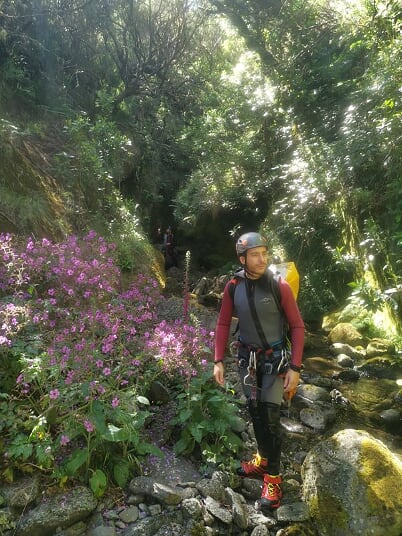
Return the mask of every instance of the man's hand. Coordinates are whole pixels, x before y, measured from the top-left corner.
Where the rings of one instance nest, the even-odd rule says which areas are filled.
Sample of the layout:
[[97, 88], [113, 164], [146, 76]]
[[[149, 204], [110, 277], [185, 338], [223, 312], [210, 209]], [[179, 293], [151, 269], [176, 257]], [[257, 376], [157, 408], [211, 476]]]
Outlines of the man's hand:
[[284, 379], [284, 390], [285, 396], [288, 400], [292, 399], [295, 394], [296, 393], [300, 375], [300, 373], [295, 371], [291, 369], [288, 369]]
[[218, 384], [223, 386], [224, 384], [224, 367], [223, 362], [219, 362], [214, 364], [214, 368], [213, 373], [215, 380]]

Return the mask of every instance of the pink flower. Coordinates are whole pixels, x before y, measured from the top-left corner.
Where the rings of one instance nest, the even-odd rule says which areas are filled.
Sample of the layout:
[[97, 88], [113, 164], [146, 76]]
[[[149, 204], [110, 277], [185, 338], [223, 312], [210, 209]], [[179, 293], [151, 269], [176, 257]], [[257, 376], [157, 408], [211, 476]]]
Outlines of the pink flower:
[[92, 432], [96, 429], [95, 428], [91, 421], [90, 421], [87, 419], [85, 419], [84, 422], [84, 426], [87, 432], [91, 433]]
[[49, 394], [50, 399], [55, 400], [58, 398], [60, 394], [58, 389], [53, 389], [55, 390], [51, 390]]
[[61, 446], [65, 446], [70, 442], [70, 438], [66, 435], [62, 435], [60, 439], [60, 444]]
[[113, 397], [112, 403], [112, 407], [114, 408], [118, 407], [118, 406], [120, 402], [118, 398], [116, 396], [114, 399]]

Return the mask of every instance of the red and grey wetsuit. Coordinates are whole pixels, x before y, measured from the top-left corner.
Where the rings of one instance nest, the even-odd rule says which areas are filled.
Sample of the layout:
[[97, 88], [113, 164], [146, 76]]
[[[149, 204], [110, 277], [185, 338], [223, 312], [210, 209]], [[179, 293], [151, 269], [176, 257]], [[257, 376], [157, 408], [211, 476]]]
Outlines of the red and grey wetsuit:
[[[256, 280], [247, 279], [239, 274], [233, 299], [230, 289], [234, 282], [229, 282], [224, 290], [221, 308], [217, 323], [215, 337], [215, 361], [223, 360], [228, 340], [233, 316], [237, 316], [239, 320], [239, 338], [243, 345], [239, 349], [239, 358], [241, 358], [243, 349], [252, 346], [260, 349], [263, 345], [251, 313], [248, 292], [253, 300], [258, 317], [267, 342], [272, 346], [283, 341], [283, 317], [276, 302], [271, 285], [267, 284], [267, 274]], [[268, 459], [267, 471], [273, 475], [279, 474], [282, 442], [280, 419], [280, 409], [283, 393], [283, 378], [276, 374], [265, 373], [258, 378], [258, 393], [253, 385], [246, 385], [247, 368], [239, 366], [239, 372], [245, 396], [248, 400], [248, 407], [253, 424], [259, 454], [263, 457]], [[279, 277], [280, 304], [289, 326], [292, 347], [291, 351], [290, 364], [295, 370], [299, 370], [301, 365], [304, 341], [304, 324], [289, 284], [283, 279]]]

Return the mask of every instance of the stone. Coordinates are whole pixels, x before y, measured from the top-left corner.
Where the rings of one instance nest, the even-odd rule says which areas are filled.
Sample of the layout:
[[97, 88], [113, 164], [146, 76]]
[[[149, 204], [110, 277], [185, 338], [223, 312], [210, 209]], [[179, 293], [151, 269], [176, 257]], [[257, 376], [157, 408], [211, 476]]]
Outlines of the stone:
[[297, 393], [297, 397], [300, 398], [309, 403], [315, 402], [319, 400], [324, 401], [330, 401], [330, 395], [326, 389], [315, 385], [309, 384], [303, 384], [298, 386]]
[[394, 355], [395, 353], [395, 345], [390, 341], [385, 339], [375, 338], [368, 343], [366, 350], [366, 353], [368, 358], [380, 356], [387, 354]]
[[337, 536], [344, 533], [350, 536], [360, 536], [365, 533], [374, 536], [399, 536], [402, 532], [402, 461], [380, 441], [363, 431], [351, 429], [346, 429], [319, 443], [309, 452], [302, 466], [303, 490], [303, 498], [316, 525], [319, 533], [328, 536]]
[[329, 348], [330, 352], [335, 355], [344, 354], [354, 359], [360, 360], [366, 358], [366, 351], [363, 349], [355, 348], [347, 344], [341, 343], [332, 343]]
[[185, 518], [196, 519], [200, 519], [202, 515], [202, 506], [199, 500], [195, 498], [189, 498], [191, 499], [187, 499], [183, 500], [182, 505], [183, 514]]
[[358, 346], [365, 346], [365, 339], [355, 327], [351, 323], [341, 322], [334, 327], [328, 334], [328, 339], [331, 344], [336, 343], [345, 343], [353, 347]]
[[69, 527], [75, 523], [88, 517], [96, 508], [97, 502], [92, 493], [87, 487], [79, 486], [71, 490], [48, 498], [37, 506], [23, 515], [20, 519], [18, 525], [18, 536], [44, 536], [55, 533], [56, 529]]
[[353, 358], [345, 354], [338, 354], [337, 357], [337, 362], [341, 367], [348, 368], [353, 368], [354, 364], [354, 362]]
[[232, 523], [233, 519], [232, 513], [227, 509], [221, 506], [220, 503], [211, 497], [207, 497], [205, 501], [205, 506], [209, 513], [215, 518], [227, 525], [229, 525]]
[[388, 423], [393, 424], [399, 423], [401, 420], [401, 412], [393, 408], [389, 408], [391, 409], [384, 410], [380, 415], [381, 419], [382, 419]]
[[4, 498], [5, 503], [13, 510], [19, 511], [23, 511], [29, 506], [35, 503], [39, 499], [40, 495], [39, 479], [35, 477], [30, 479], [25, 478], [17, 482], [2, 488], [1, 493]]
[[248, 525], [248, 518], [247, 511], [245, 507], [245, 499], [241, 494], [237, 493], [228, 487], [225, 491], [228, 502], [231, 506], [233, 518], [233, 523], [241, 529], [247, 529]]
[[136, 521], [139, 517], [139, 510], [137, 506], [129, 506], [131, 507], [124, 509], [121, 513], [120, 511], [119, 518], [125, 523], [132, 523]]
[[283, 504], [278, 508], [276, 512], [278, 523], [300, 522], [309, 520], [310, 515], [306, 504], [302, 502], [297, 502], [295, 503], [291, 503]]
[[300, 418], [303, 423], [318, 432], [324, 431], [327, 427], [329, 423], [333, 422], [336, 416], [336, 411], [331, 407], [325, 407], [316, 405], [308, 408], [303, 408], [300, 412]]
[[88, 536], [116, 536], [116, 531], [114, 527], [104, 526], [99, 526], [92, 529], [88, 532]]
[[130, 491], [135, 494], [143, 493], [166, 505], [177, 505], [182, 501], [183, 497], [182, 491], [180, 488], [167, 485], [162, 482], [158, 482], [149, 477], [136, 477], [129, 484]]
[[202, 479], [198, 482], [196, 486], [199, 492], [205, 497], [211, 497], [217, 501], [222, 502], [225, 500], [225, 489], [229, 484], [229, 480], [227, 475], [222, 472], [215, 471], [210, 479], [206, 478]]

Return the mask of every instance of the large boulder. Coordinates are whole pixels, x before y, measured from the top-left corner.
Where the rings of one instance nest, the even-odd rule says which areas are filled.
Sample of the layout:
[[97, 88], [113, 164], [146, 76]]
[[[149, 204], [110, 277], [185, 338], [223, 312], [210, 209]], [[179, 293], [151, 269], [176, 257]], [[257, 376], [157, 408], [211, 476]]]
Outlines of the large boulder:
[[338, 343], [342, 343], [347, 344], [353, 347], [360, 346], [365, 346], [365, 340], [361, 333], [350, 323], [342, 322], [338, 324], [329, 332], [328, 337], [330, 344]]
[[396, 350], [394, 344], [390, 341], [385, 339], [375, 338], [368, 342], [368, 344], [366, 349], [366, 353], [368, 358], [386, 355], [387, 354], [394, 355]]
[[303, 489], [303, 497], [316, 524], [320, 536], [360, 536], [366, 534], [372, 536], [400, 536], [402, 532], [402, 461], [381, 442], [366, 432], [352, 429], [347, 429], [339, 432], [330, 438], [317, 444], [307, 455], [302, 467]]
[[96, 507], [98, 503], [90, 489], [83, 486], [79, 486], [75, 488], [53, 496], [42, 502], [37, 506], [23, 515], [19, 520], [16, 534], [20, 536], [51, 536], [57, 533], [61, 529], [70, 527], [74, 524], [89, 517]]

